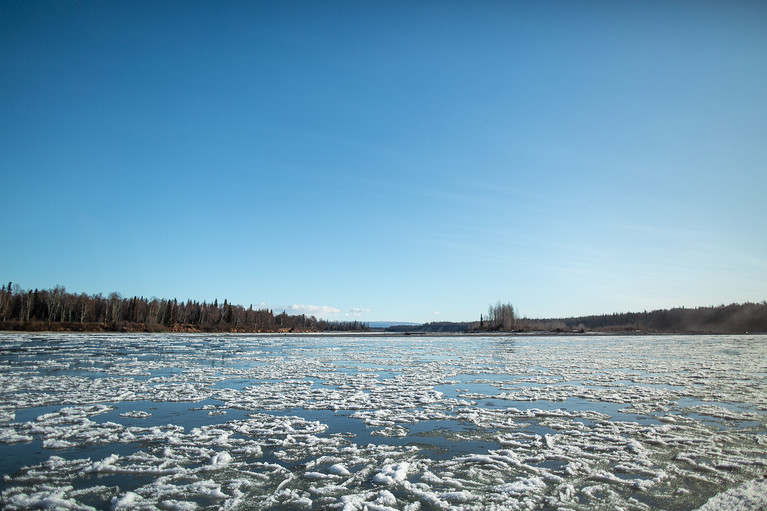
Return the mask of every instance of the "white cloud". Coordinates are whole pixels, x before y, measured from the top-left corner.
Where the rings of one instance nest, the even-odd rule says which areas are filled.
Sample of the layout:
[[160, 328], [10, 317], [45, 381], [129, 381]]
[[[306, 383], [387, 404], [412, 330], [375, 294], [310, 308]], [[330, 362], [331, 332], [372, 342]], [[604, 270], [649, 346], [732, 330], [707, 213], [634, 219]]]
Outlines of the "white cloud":
[[440, 312], [436, 311], [433, 311], [433, 314], [436, 315], [440, 315]]
[[324, 305], [296, 304], [277, 306], [273, 307], [274, 312], [280, 311], [284, 311], [291, 315], [297, 315], [304, 314], [308, 316], [315, 316], [319, 318], [327, 319], [338, 318], [339, 316], [348, 318], [355, 317], [359, 317], [371, 311], [369, 308], [351, 308], [344, 312], [342, 310], [332, 306]]
[[294, 304], [284, 308], [287, 312], [294, 315], [303, 314], [324, 317], [331, 316], [340, 313], [340, 309], [331, 306], [323, 305], [314, 305]]

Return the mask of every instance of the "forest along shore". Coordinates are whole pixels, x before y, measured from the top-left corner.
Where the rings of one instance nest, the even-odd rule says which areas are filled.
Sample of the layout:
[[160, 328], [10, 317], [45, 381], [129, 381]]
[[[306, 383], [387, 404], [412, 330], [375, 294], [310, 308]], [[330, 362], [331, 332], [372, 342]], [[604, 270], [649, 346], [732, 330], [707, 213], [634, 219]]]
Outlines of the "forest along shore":
[[249, 332], [258, 333], [281, 332], [364, 331], [369, 330], [368, 323], [356, 321], [330, 321], [303, 314], [291, 315], [284, 311], [276, 314], [273, 309], [254, 309], [252, 305], [248, 308], [233, 304], [225, 299], [221, 305], [216, 298], [212, 303], [140, 297], [125, 298], [116, 292], [107, 296], [70, 293], [62, 286], [47, 290], [26, 291], [10, 281], [7, 286], [0, 286], [0, 330], [41, 331], [190, 332]]
[[125, 298], [118, 293], [92, 295], [71, 293], [61, 286], [48, 290], [25, 291], [15, 284], [0, 285], [0, 330], [11, 331], [136, 332], [169, 332], [192, 333], [198, 332], [265, 333], [363, 332], [382, 331], [389, 333], [542, 333], [649, 333], [722, 334], [767, 332], [767, 302], [688, 308], [683, 307], [650, 311], [545, 319], [517, 318], [510, 304], [498, 304], [495, 308], [510, 308], [503, 321], [480, 320], [472, 322], [438, 322], [396, 325], [380, 329], [371, 328], [370, 323], [358, 321], [331, 321], [305, 315], [290, 315], [284, 311], [277, 314], [271, 309], [256, 309], [233, 304], [225, 299], [221, 305], [216, 298], [212, 303], [140, 297]]
[[767, 302], [755, 303], [734, 304], [705, 307], [687, 308], [683, 307], [631, 313], [618, 313], [565, 318], [533, 319], [513, 317], [506, 324], [488, 321], [464, 322], [433, 322], [420, 325], [397, 325], [387, 328], [387, 332], [412, 333], [434, 332], [439, 333], [505, 332], [528, 333], [645, 333], [656, 334], [673, 333], [696, 334], [720, 334], [763, 333], [767, 332]]
[[195, 325], [183, 324], [176, 324], [170, 327], [155, 323], [107, 323], [89, 322], [85, 323], [71, 322], [50, 322], [38, 321], [34, 322], [0, 321], [0, 331], [19, 332], [86, 332], [102, 333], [106, 332], [127, 333], [278, 333], [289, 334], [312, 333], [339, 333], [343, 332], [358, 333], [366, 333], [371, 331], [362, 322], [356, 327], [349, 326], [343, 323], [341, 328], [332, 326], [333, 322], [328, 322], [332, 325], [326, 329], [300, 327], [279, 327], [269, 329], [265, 328], [257, 329], [240, 327], [234, 328], [227, 328], [218, 326], [210, 327], [202, 327]]

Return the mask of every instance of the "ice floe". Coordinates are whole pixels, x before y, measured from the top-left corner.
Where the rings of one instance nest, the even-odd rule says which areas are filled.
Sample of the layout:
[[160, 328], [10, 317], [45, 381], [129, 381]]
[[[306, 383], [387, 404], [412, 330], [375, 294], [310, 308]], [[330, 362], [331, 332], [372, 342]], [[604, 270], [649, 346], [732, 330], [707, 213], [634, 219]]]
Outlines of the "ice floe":
[[767, 509], [767, 480], [763, 479], [755, 479], [721, 493], [709, 499], [704, 505], [699, 508], [699, 511], [749, 511]]
[[[4, 509], [52, 508], [63, 509], [543, 509], [733, 509], [763, 506], [767, 468], [767, 336], [448, 337], [77, 334], [0, 334], [0, 457], [3, 469], [0, 503]], [[40, 451], [37, 458], [24, 458], [24, 449]]]

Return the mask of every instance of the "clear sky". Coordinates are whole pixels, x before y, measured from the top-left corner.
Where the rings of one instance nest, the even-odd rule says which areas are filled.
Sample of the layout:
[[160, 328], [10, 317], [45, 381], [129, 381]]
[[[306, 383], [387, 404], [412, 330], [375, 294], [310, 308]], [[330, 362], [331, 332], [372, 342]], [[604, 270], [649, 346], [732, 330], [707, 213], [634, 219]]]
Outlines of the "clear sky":
[[67, 291], [230, 302], [314, 314], [330, 319], [425, 321], [478, 319], [490, 303], [510, 301], [526, 317], [555, 317], [767, 300], [767, 1], [494, 1], [182, 2], [1, 0], [0, 5], [0, 195], [3, 207], [0, 243], [0, 278], [28, 289], [65, 285]]

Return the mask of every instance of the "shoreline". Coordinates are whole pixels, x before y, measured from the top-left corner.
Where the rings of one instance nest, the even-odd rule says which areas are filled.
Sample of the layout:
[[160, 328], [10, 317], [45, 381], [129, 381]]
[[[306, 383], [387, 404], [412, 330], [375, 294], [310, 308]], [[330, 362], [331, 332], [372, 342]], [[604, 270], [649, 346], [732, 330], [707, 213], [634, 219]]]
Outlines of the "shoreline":
[[355, 331], [277, 331], [221, 330], [207, 330], [188, 328], [166, 329], [126, 329], [107, 326], [103, 328], [25, 328], [9, 329], [0, 324], [0, 334], [61, 333], [88, 334], [148, 334], [183, 335], [248, 336], [257, 335], [273, 337], [426, 337], [573, 337], [598, 337], [615, 336], [619, 337], [638, 336], [672, 336], [676, 335], [699, 336], [767, 335], [767, 332], [711, 332], [657, 331], [641, 330], [629, 331], [625, 330], [581, 331], [518, 331], [502, 332], [498, 331], [488, 332], [389, 332], [382, 330]]

